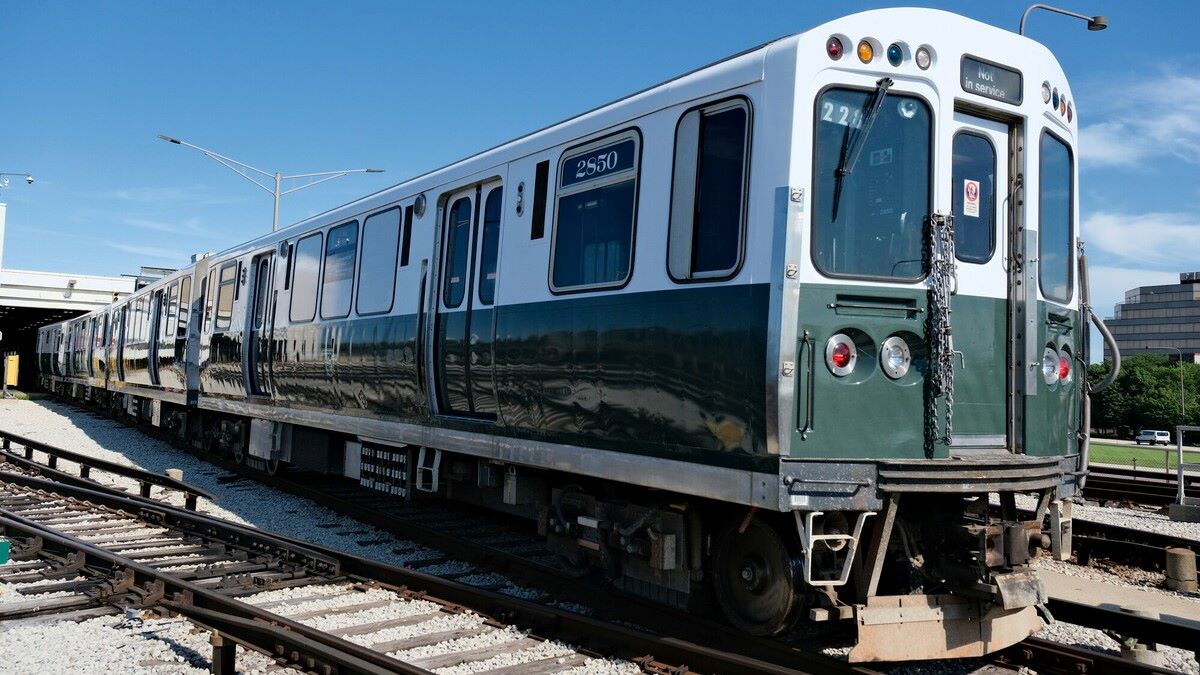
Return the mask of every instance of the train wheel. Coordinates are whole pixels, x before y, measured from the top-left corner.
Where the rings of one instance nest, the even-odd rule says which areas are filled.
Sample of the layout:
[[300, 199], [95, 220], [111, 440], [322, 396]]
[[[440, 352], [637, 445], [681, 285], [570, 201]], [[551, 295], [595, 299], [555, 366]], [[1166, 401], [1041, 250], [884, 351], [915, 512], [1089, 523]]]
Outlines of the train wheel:
[[713, 561], [715, 590], [718, 601], [727, 617], [736, 627], [750, 634], [763, 636], [776, 635], [788, 630], [794, 623], [802, 603], [795, 591], [798, 563], [794, 550], [778, 531], [760, 518], [753, 518], [740, 533], [741, 522], [734, 521], [717, 536]]

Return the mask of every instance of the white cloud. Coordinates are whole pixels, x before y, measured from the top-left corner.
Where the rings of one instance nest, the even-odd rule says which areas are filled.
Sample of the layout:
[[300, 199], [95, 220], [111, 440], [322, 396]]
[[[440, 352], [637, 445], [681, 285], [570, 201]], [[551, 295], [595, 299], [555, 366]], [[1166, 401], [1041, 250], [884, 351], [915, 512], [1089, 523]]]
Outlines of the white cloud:
[[1122, 301], [1127, 290], [1143, 286], [1176, 284], [1179, 280], [1178, 272], [1155, 271], [1137, 267], [1127, 267], [1100, 265], [1089, 265], [1090, 296], [1091, 304], [1097, 314], [1103, 317], [1112, 317], [1115, 304]]
[[120, 251], [131, 254], [161, 260], [169, 260], [179, 264], [187, 260], [187, 256], [184, 255], [175, 250], [151, 246], [124, 244], [119, 243], [107, 242], [109, 246]]
[[172, 234], [182, 234], [194, 236], [212, 236], [211, 232], [207, 233], [200, 227], [201, 223], [200, 219], [194, 217], [178, 222], [168, 222], [156, 219], [136, 217], [127, 217], [122, 220], [127, 225], [137, 228]]
[[1187, 271], [1200, 266], [1200, 215], [1191, 213], [1151, 213], [1130, 214], [1100, 211], [1087, 215], [1082, 224], [1082, 235], [1090, 250], [1099, 251], [1132, 264], [1144, 270], [1148, 267], [1165, 266], [1175, 269], [1182, 263]]
[[1133, 166], [1154, 158], [1172, 157], [1191, 164], [1200, 164], [1200, 77], [1166, 72], [1158, 76], [1118, 84], [1103, 97], [1102, 107], [1094, 112], [1099, 121], [1085, 125], [1081, 129], [1080, 158], [1083, 163], [1098, 166]]
[[234, 190], [215, 192], [209, 186], [196, 184], [190, 186], [144, 187], [123, 188], [89, 195], [95, 198], [117, 200], [123, 202], [150, 205], [158, 205], [165, 204], [174, 206], [183, 203], [205, 206], [214, 206], [236, 204], [245, 202], [245, 196], [234, 194]]

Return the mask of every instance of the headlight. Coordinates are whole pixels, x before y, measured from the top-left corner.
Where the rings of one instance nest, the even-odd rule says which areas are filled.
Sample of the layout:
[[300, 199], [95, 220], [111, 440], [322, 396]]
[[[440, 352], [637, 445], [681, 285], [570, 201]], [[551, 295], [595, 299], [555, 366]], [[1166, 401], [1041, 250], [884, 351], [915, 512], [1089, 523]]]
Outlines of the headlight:
[[912, 360], [911, 351], [905, 340], [898, 336], [891, 336], [883, 342], [880, 352], [880, 362], [882, 370], [890, 379], [899, 379], [908, 373]]
[[1058, 352], [1051, 346], [1047, 346], [1044, 350], [1042, 360], [1042, 369], [1044, 381], [1047, 385], [1052, 386], [1058, 382], [1058, 376], [1060, 364]]

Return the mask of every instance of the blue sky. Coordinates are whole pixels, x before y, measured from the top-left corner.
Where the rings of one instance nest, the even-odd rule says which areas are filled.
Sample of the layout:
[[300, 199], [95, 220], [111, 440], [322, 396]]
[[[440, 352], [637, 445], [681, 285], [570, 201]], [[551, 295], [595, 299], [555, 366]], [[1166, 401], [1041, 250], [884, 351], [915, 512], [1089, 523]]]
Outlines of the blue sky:
[[[29, 171], [38, 178], [32, 187], [19, 180], [0, 194], [9, 205], [5, 267], [104, 274], [134, 273], [140, 264], [178, 266], [193, 252], [217, 250], [270, 229], [271, 197], [202, 156], [155, 139], [162, 132], [223, 152], [264, 169], [291, 173], [378, 165], [388, 173], [345, 178], [284, 198], [282, 222], [299, 219], [780, 35], [801, 31], [841, 14], [888, 5], [881, 2], [754, 2], [700, 4], [693, 2], [542, 3], [241, 2], [7, 3], [0, 8], [0, 27], [6, 56], [0, 76], [0, 171]], [[1054, 49], [1072, 81], [1082, 127], [1081, 216], [1092, 260], [1095, 303], [1106, 315], [1125, 287], [1173, 281], [1180, 270], [1200, 270], [1200, 75], [1196, 74], [1200, 4], [1188, 1], [1143, 3], [1088, 0], [1068, 8], [1110, 17], [1110, 29], [1090, 34], [1081, 22], [1042, 12], [1032, 15], [1029, 34]], [[1015, 30], [1025, 3], [993, 2], [925, 3]]]

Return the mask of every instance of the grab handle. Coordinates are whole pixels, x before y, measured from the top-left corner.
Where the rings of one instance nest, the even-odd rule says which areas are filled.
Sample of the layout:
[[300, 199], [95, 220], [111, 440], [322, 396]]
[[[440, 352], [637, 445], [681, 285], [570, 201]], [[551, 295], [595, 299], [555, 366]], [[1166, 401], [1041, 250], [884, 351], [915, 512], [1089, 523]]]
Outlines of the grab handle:
[[798, 359], [804, 366], [802, 372], [804, 392], [804, 399], [802, 403], [804, 411], [804, 420], [799, 429], [801, 439], [805, 440], [809, 432], [813, 431], [814, 419], [815, 365], [815, 342], [810, 331], [805, 330], [800, 341]]

